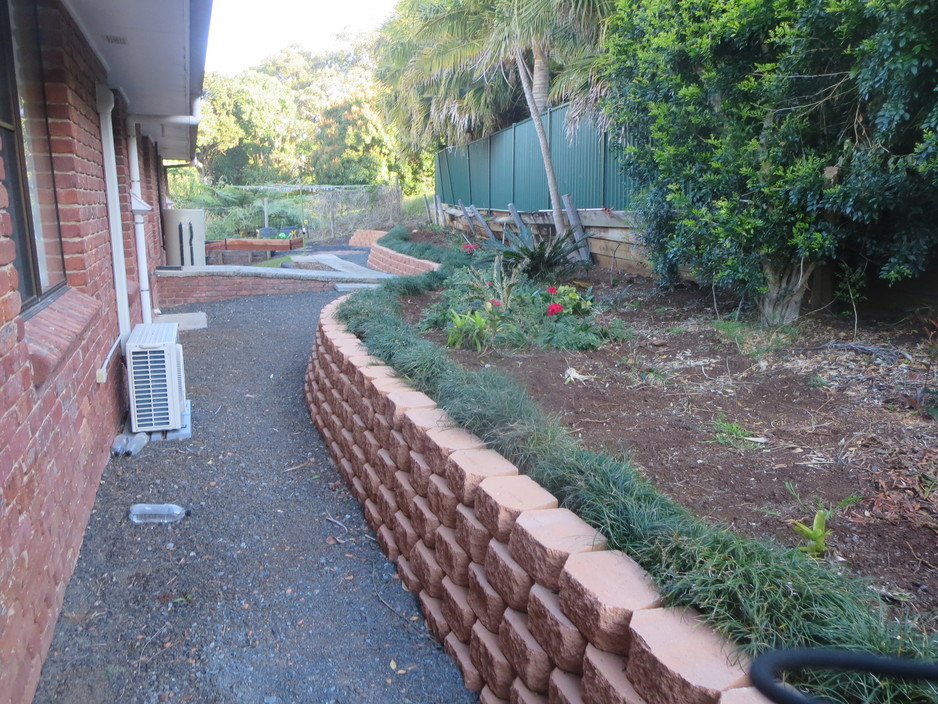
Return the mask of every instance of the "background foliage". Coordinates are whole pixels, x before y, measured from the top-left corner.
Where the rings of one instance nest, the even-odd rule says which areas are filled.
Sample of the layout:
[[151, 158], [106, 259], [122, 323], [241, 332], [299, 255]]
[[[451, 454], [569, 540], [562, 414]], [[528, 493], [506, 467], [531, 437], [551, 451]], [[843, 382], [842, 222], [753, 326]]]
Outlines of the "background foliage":
[[891, 281], [920, 274], [934, 255], [938, 237], [936, 130], [938, 123], [938, 38], [932, 29], [938, 19], [935, 3], [894, 0], [747, 0], [717, 1], [620, 0], [608, 41], [611, 91], [605, 109], [621, 130], [628, 130], [639, 146], [623, 147], [629, 173], [646, 186], [641, 211], [658, 270], [672, 277], [680, 266], [688, 266], [699, 277], [758, 300], [766, 322], [785, 322], [797, 314], [807, 275], [816, 264], [837, 259]]

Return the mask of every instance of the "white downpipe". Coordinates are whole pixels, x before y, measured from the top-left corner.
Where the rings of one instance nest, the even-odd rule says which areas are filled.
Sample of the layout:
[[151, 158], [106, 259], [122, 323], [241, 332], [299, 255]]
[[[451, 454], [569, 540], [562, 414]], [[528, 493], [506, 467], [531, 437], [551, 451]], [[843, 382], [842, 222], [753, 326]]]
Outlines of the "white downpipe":
[[107, 213], [111, 245], [112, 261], [117, 311], [122, 350], [123, 350], [131, 329], [122, 231], [114, 133], [111, 115], [115, 103], [113, 94], [107, 86], [99, 84], [95, 88], [100, 123], [107, 207]]
[[200, 123], [202, 115], [200, 98], [196, 98], [193, 102], [192, 107], [192, 115], [168, 115], [146, 114], [136, 114], [129, 116], [134, 122], [145, 123], [150, 122], [165, 125], [181, 125], [196, 126]]
[[[143, 213], [134, 203], [133, 212], [135, 249], [138, 278], [140, 286], [140, 303], [142, 311], [142, 321], [147, 324], [152, 323], [152, 306], [146, 249], [145, 228]], [[128, 142], [129, 168], [132, 194], [136, 197], [138, 203], [142, 204], [142, 196], [136, 125], [133, 119], [128, 119]]]

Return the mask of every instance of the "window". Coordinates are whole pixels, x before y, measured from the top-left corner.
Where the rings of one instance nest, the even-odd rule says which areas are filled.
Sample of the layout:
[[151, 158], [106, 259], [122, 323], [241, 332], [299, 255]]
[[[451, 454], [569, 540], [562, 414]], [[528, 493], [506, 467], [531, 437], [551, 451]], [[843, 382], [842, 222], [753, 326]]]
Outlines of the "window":
[[16, 252], [15, 266], [19, 275], [19, 289], [25, 310], [37, 304], [46, 296], [64, 285], [65, 276], [45, 97], [36, 3], [30, 0], [0, 0], [0, 30], [2, 37], [0, 64], [0, 136], [4, 166], [3, 183], [7, 190]]

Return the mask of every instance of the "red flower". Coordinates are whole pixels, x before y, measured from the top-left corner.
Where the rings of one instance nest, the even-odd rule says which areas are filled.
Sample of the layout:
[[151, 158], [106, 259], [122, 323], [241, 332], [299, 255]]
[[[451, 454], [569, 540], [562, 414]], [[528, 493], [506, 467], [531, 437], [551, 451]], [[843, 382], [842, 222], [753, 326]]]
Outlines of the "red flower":
[[500, 301], [496, 299], [491, 299], [490, 302], [493, 306], [500, 306], [502, 305]]
[[472, 254], [475, 249], [476, 249], [478, 245], [467, 243], [462, 245], [462, 249], [467, 252], [467, 253]]
[[557, 292], [557, 288], [553, 286], [549, 286], [551, 287], [548, 287], [547, 292], [550, 294], [556, 294]]
[[562, 312], [563, 312], [563, 308], [561, 304], [557, 303], [553, 303], [548, 306], [547, 311], [547, 316], [553, 316]]
[[486, 284], [488, 286], [492, 286], [493, 284], [493, 282], [491, 281], [487, 281]]

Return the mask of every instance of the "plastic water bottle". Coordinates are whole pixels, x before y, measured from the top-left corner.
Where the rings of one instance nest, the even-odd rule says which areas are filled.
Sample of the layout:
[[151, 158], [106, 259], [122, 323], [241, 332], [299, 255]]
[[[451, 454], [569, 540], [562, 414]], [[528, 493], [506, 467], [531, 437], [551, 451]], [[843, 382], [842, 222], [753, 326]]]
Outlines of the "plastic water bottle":
[[176, 504], [133, 504], [129, 510], [129, 519], [136, 524], [158, 523], [163, 524], [179, 522], [186, 514], [186, 510]]

